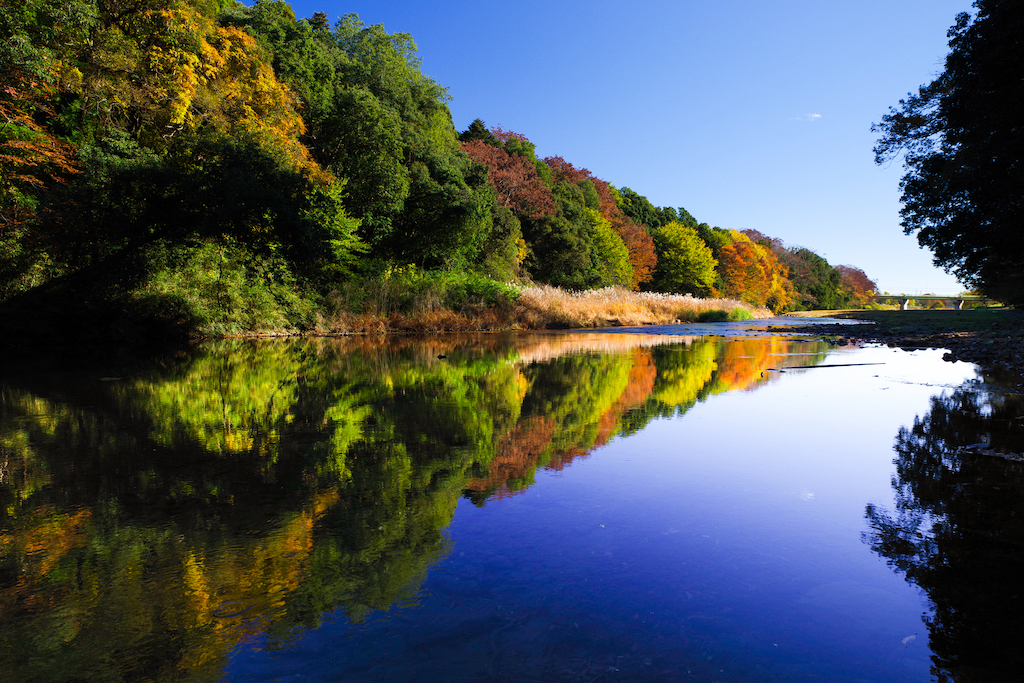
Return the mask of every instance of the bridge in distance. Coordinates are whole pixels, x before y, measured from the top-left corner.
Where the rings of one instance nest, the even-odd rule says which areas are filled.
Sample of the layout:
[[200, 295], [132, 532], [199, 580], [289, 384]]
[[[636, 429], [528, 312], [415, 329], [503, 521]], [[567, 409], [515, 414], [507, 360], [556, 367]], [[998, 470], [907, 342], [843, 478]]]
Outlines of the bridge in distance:
[[872, 300], [878, 303], [890, 303], [895, 302], [899, 303], [901, 310], [908, 310], [911, 300], [917, 303], [934, 301], [951, 302], [956, 302], [956, 308], [961, 311], [968, 302], [986, 306], [999, 303], [982, 295], [973, 295], [961, 294], [948, 296], [927, 294], [923, 295], [895, 294], [877, 294], [872, 296]]

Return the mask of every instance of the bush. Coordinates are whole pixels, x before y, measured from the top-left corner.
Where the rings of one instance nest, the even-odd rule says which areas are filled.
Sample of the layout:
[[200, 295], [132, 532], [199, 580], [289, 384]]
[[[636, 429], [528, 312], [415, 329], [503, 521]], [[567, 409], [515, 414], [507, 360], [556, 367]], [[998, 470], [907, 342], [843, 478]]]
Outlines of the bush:
[[735, 306], [731, 310], [719, 309], [706, 310], [700, 313], [697, 317], [697, 322], [719, 322], [738, 321], [753, 320], [754, 316], [749, 309], [739, 306]]
[[398, 267], [380, 266], [377, 273], [356, 279], [332, 293], [329, 298], [333, 312], [344, 311], [363, 314], [386, 315], [392, 313], [413, 314], [447, 310], [461, 312], [474, 308], [491, 307], [508, 308], [519, 299], [520, 290], [513, 285], [500, 282], [481, 274], [450, 271], [424, 271], [412, 266]]
[[315, 307], [300, 291], [293, 275], [283, 259], [254, 255], [233, 242], [207, 241], [196, 245], [154, 246], [148, 255], [151, 269], [144, 283], [132, 295], [142, 312], [162, 317], [169, 316], [191, 319], [198, 333], [210, 335], [229, 335], [250, 332], [281, 332], [309, 328]]
[[728, 311], [721, 309], [714, 309], [701, 312], [697, 317], [697, 322], [726, 322], [730, 320], [730, 314]]

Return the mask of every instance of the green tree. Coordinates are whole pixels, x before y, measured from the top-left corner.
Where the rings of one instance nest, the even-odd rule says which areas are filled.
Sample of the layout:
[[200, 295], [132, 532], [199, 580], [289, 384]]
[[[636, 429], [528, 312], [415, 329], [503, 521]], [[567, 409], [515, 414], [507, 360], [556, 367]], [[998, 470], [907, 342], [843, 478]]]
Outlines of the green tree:
[[700, 237], [695, 228], [676, 222], [670, 222], [660, 227], [653, 232], [654, 241], [657, 248], [657, 267], [654, 282], [654, 288], [660, 291], [706, 295], [712, 293], [716, 279], [716, 268], [718, 263], [711, 250]]
[[645, 196], [640, 195], [628, 187], [623, 187], [619, 192], [619, 207], [623, 213], [639, 224], [645, 225], [652, 230], [661, 227], [662, 223], [660, 212]]
[[593, 288], [600, 285], [599, 261], [594, 248], [593, 231], [583, 190], [575, 183], [565, 182], [555, 182], [552, 193], [556, 209], [556, 214], [535, 219], [525, 219], [522, 224], [524, 236], [531, 252], [528, 261], [529, 272], [536, 280], [577, 290]]
[[1024, 233], [1020, 228], [1024, 215], [1024, 138], [1020, 133], [1020, 113], [1024, 108], [1024, 5], [1014, 0], [976, 0], [977, 16], [961, 13], [948, 33], [950, 50], [942, 74], [894, 107], [872, 130], [882, 134], [874, 150], [877, 164], [887, 163], [903, 153], [905, 173], [902, 180], [902, 225], [907, 234], [917, 233], [919, 243], [933, 251], [935, 263], [969, 286], [1001, 300], [1024, 304]]
[[501, 141], [489, 130], [481, 119], [477, 118], [470, 125], [467, 130], [459, 134], [459, 138], [460, 142], [471, 142], [475, 140], [480, 140], [491, 146], [498, 147], [502, 147]]
[[633, 269], [629, 260], [629, 251], [621, 236], [615, 231], [610, 223], [597, 211], [588, 207], [586, 212], [590, 222], [593, 243], [597, 259], [600, 282], [601, 286], [617, 286], [631, 288], [634, 278]]
[[447, 104], [448, 94], [444, 88], [422, 73], [412, 37], [405, 33], [388, 34], [381, 25], [365, 26], [354, 13], [344, 16], [331, 32], [313, 31], [315, 38], [322, 41], [334, 67], [333, 95], [324, 112], [316, 114], [314, 156], [348, 181], [348, 205], [355, 216], [362, 219], [361, 235], [378, 257], [429, 267], [468, 267], [478, 261], [491, 229], [493, 198], [484, 173], [462, 152]]

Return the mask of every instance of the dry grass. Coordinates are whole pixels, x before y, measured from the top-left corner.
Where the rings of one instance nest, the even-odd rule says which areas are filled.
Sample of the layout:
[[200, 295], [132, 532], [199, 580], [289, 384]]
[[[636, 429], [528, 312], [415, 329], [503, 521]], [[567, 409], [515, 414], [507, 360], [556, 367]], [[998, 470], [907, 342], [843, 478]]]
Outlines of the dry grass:
[[575, 292], [545, 285], [530, 287], [523, 290], [518, 304], [523, 310], [518, 316], [524, 329], [565, 328], [589, 328], [615, 326], [632, 326], [648, 324], [666, 324], [696, 321], [701, 315], [715, 311], [731, 312], [735, 309], [745, 310], [754, 318], [760, 319], [772, 317], [772, 313], [766, 309], [753, 307], [742, 301], [721, 298], [701, 299], [686, 295], [682, 295], [632, 291], [616, 287]]
[[773, 317], [767, 309], [753, 307], [739, 300], [718, 298], [702, 299], [690, 296], [632, 291], [616, 287], [578, 292], [543, 285], [524, 288], [516, 302], [497, 306], [473, 305], [456, 312], [435, 306], [415, 306], [412, 313], [393, 312], [386, 315], [368, 313], [356, 314], [340, 311], [321, 321], [318, 331], [336, 334], [422, 333], [509, 330], [578, 329], [672, 323], [697, 321], [702, 314], [718, 312], [725, 316], [739, 309], [757, 319]]
[[412, 313], [393, 312], [386, 315], [367, 313], [354, 314], [342, 311], [320, 322], [316, 331], [334, 334], [375, 334], [402, 333], [421, 334], [443, 332], [491, 331], [517, 329], [513, 318], [514, 310], [504, 310], [499, 307], [473, 306], [458, 312], [442, 308], [425, 309]]

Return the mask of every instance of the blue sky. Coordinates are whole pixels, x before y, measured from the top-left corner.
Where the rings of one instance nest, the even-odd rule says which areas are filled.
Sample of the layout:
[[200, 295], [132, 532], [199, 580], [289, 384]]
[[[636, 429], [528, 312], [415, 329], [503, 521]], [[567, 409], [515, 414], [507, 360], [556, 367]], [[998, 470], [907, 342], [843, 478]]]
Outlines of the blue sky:
[[883, 291], [945, 294], [963, 290], [954, 278], [931, 265], [931, 255], [898, 225], [900, 162], [882, 168], [873, 164], [871, 127], [901, 98], [942, 71], [947, 31], [960, 11], [971, 11], [971, 0], [634, 0], [628, 3], [599, 0], [559, 0], [494, 3], [449, 0], [445, 2], [300, 0], [291, 4], [300, 18], [322, 10], [333, 20], [354, 12], [367, 24], [383, 24], [387, 32], [409, 32], [418, 46], [423, 72], [448, 89], [455, 127], [463, 131], [474, 118], [524, 134], [536, 144], [539, 156], [558, 155], [619, 187], [630, 187], [659, 206], [684, 207], [700, 221], [730, 229], [757, 229], [792, 246], [806, 246], [834, 263], [862, 267]]

